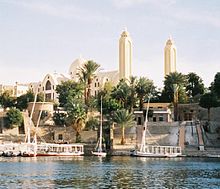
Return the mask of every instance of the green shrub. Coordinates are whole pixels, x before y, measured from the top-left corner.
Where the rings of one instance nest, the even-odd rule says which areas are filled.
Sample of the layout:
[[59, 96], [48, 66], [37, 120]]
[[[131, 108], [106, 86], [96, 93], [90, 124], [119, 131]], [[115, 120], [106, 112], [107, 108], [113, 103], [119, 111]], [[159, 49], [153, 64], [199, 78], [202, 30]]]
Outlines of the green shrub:
[[14, 128], [16, 126], [21, 126], [23, 122], [23, 117], [21, 111], [15, 108], [11, 108], [7, 113], [6, 115], [6, 119], [8, 127], [9, 128]]

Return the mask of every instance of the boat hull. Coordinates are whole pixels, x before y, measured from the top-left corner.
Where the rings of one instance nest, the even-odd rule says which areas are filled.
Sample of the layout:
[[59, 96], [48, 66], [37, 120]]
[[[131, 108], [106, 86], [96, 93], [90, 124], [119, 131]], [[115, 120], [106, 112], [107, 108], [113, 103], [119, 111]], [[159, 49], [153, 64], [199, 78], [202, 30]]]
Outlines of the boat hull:
[[138, 157], [146, 157], [159, 158], [163, 158], [168, 157], [164, 154], [157, 154], [145, 152], [134, 151], [136, 152], [132, 152], [131, 155], [131, 156]]
[[104, 157], [108, 154], [105, 152], [96, 152], [92, 151], [92, 154], [96, 156]]
[[37, 156], [60, 156], [64, 157], [64, 156], [68, 157], [75, 156], [80, 156], [84, 154], [85, 153], [37, 153]]

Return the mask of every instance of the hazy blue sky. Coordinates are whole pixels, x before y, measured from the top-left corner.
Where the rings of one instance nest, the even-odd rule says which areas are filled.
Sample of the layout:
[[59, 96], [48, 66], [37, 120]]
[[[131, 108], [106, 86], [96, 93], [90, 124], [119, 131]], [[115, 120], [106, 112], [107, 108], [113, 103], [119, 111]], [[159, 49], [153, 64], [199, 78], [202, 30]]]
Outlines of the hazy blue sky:
[[21, 83], [34, 82], [41, 81], [46, 74], [55, 72], [67, 74], [71, 63], [82, 54], [83, 58], [87, 59], [91, 59], [99, 63], [104, 70], [118, 70], [118, 41], [122, 30], [126, 27], [131, 36], [133, 43], [133, 75], [140, 76], [145, 76], [153, 80], [157, 86], [161, 87], [163, 80], [164, 59], [163, 52], [166, 41], [171, 34], [177, 48], [177, 70], [182, 73], [195, 72], [202, 78], [207, 87], [214, 78], [214, 76], [220, 69], [220, 0], [0, 0], [0, 83], [7, 84], [13, 84], [17, 81]]

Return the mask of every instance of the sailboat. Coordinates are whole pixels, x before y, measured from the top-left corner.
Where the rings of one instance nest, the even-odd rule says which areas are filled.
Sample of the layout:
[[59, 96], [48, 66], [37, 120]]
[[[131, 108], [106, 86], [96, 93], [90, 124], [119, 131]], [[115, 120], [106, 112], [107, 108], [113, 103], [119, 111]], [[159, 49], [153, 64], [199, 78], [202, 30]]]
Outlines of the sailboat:
[[30, 131], [30, 127], [32, 123], [32, 118], [35, 106], [37, 99], [37, 93], [38, 95], [37, 91], [35, 95], [34, 101], [31, 112], [29, 119], [29, 124], [27, 128], [27, 134], [26, 136], [24, 146], [25, 144], [25, 149], [22, 154], [22, 156], [29, 157], [35, 157], [37, 153], [37, 142], [36, 140], [32, 142], [31, 143]]
[[101, 97], [101, 105], [100, 120], [100, 127], [99, 138], [96, 146], [95, 151], [92, 151], [92, 154], [97, 156], [104, 157], [108, 154], [102, 150], [102, 95]]
[[157, 145], [153, 146], [146, 145], [146, 135], [148, 119], [149, 106], [150, 98], [149, 96], [147, 107], [143, 129], [142, 138], [140, 149], [141, 150], [135, 150], [131, 152], [131, 156], [142, 157], [155, 157], [162, 158], [167, 157], [171, 158], [172, 157], [176, 157], [181, 155], [181, 147], [177, 146], [162, 146], [157, 143]]

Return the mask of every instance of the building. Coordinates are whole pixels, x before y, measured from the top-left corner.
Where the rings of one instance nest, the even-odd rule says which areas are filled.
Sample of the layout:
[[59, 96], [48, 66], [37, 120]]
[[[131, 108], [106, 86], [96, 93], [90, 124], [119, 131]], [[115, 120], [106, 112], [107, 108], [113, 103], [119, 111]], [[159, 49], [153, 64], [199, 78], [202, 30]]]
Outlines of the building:
[[171, 38], [171, 37], [167, 40], [164, 50], [164, 78], [167, 74], [168, 75], [173, 72], [176, 72], [176, 48], [174, 44], [174, 42]]
[[150, 103], [149, 106], [149, 110], [152, 111], [152, 117], [149, 118], [149, 121], [152, 122], [172, 122], [172, 118], [171, 105], [170, 103]]
[[122, 32], [119, 42], [119, 79], [125, 79], [129, 80], [131, 75], [132, 75], [132, 42], [129, 34], [126, 29]]
[[22, 95], [26, 94], [29, 89], [29, 85], [27, 84], [21, 84], [17, 82], [16, 81], [15, 85], [4, 85], [0, 84], [0, 94], [5, 93], [3, 92], [7, 91], [14, 97], [18, 97]]

